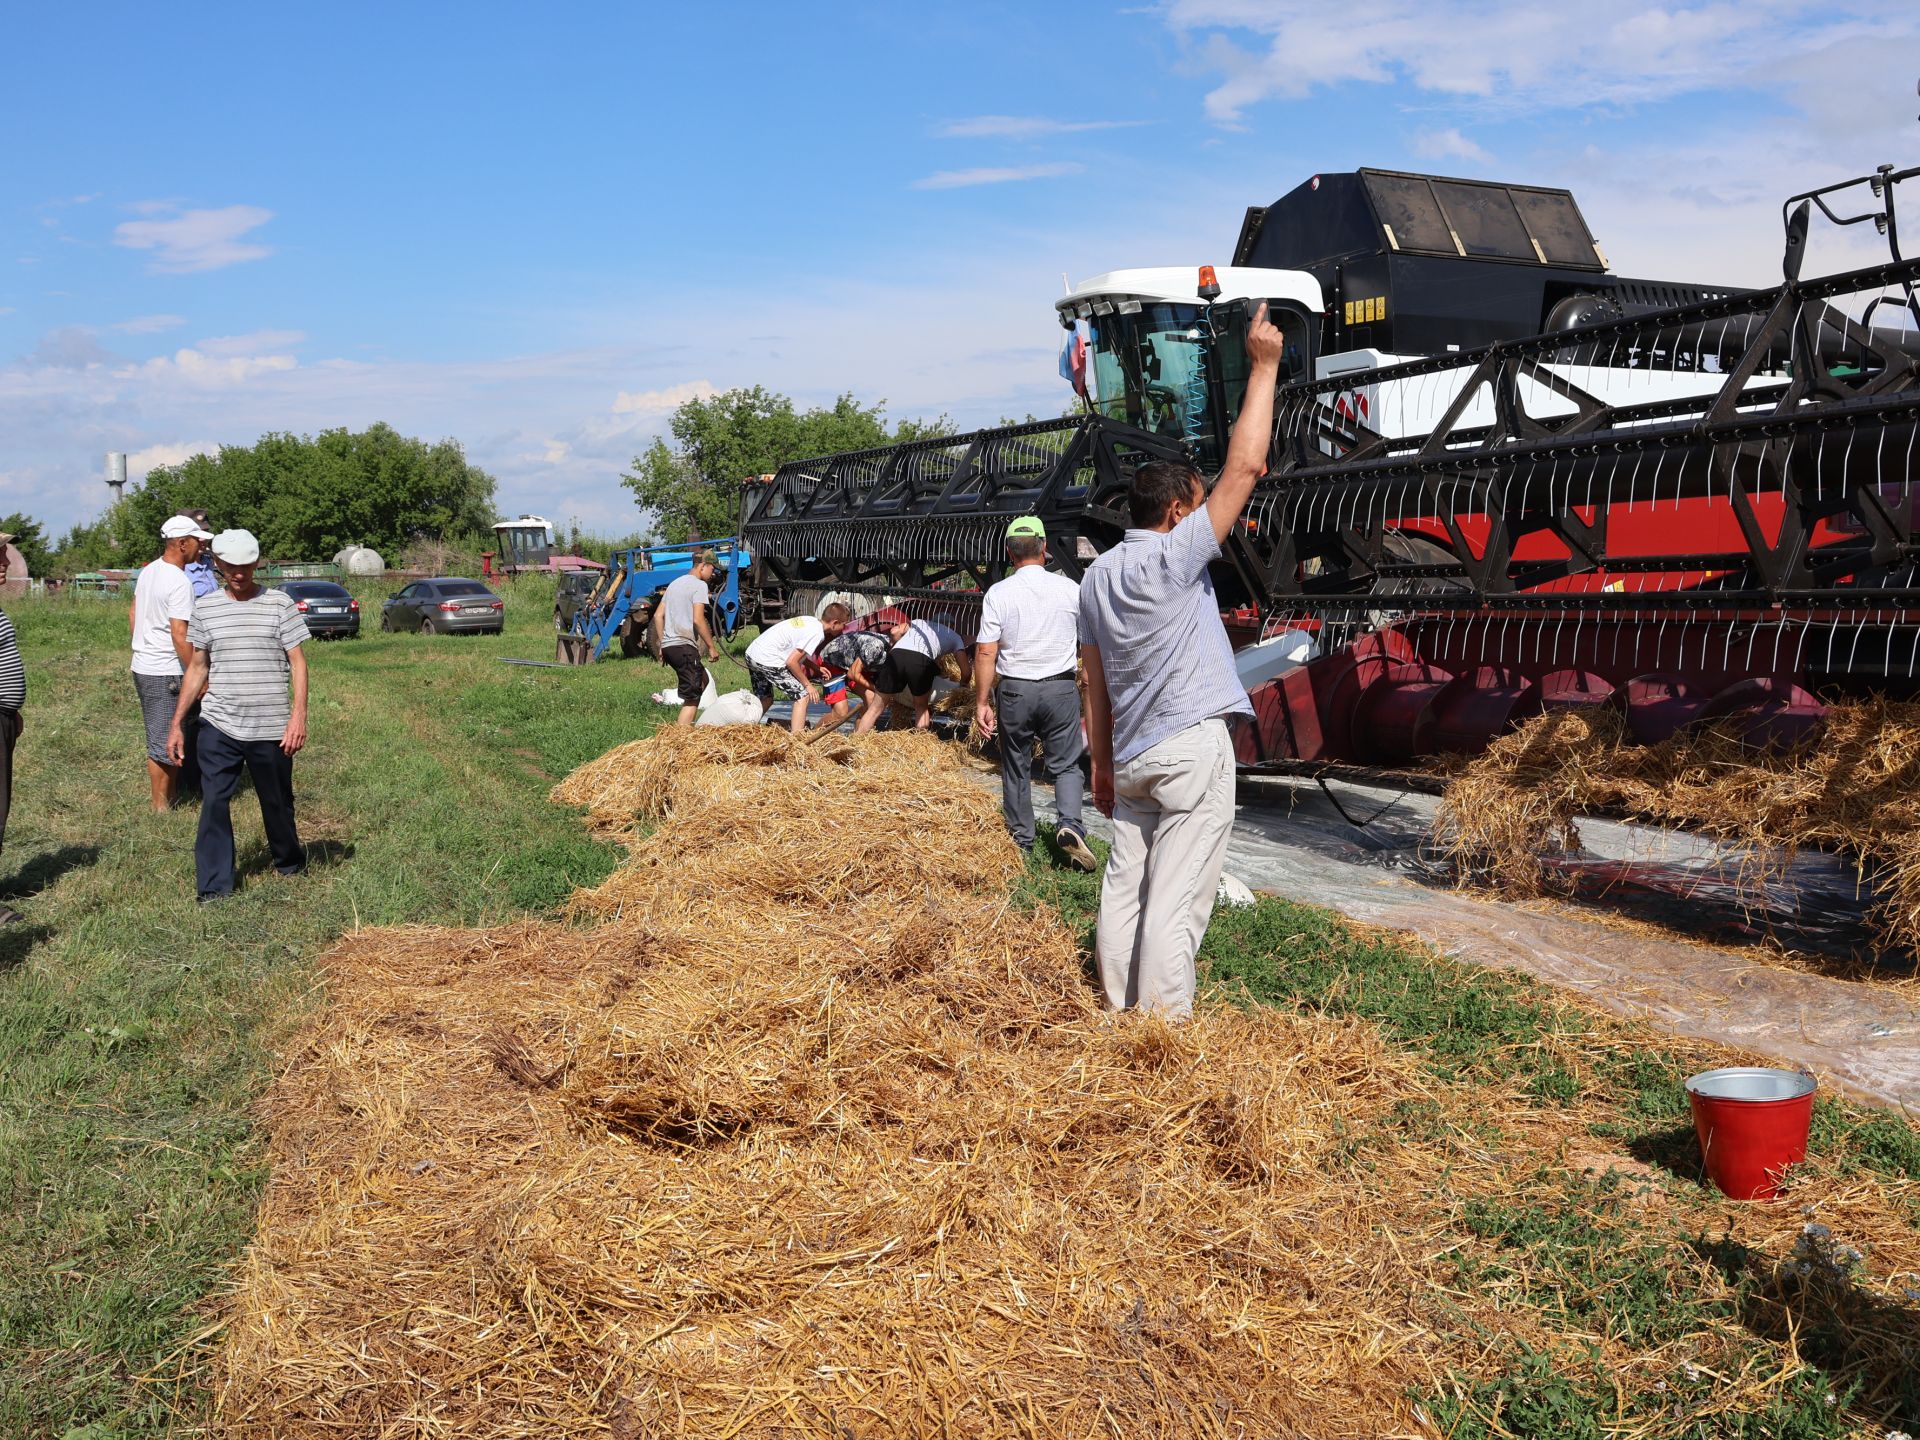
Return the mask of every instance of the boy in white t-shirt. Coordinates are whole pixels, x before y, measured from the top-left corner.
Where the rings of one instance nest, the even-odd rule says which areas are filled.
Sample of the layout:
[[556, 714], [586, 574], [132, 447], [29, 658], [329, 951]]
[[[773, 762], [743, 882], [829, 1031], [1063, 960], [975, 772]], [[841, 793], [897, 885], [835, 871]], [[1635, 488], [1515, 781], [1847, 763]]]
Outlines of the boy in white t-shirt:
[[848, 605], [837, 602], [827, 605], [817, 618], [800, 614], [766, 627], [747, 648], [746, 657], [755, 696], [761, 700], [763, 719], [778, 694], [792, 700], [791, 733], [798, 734], [804, 730], [810, 703], [820, 698], [820, 689], [809, 676], [807, 665], [826, 643], [842, 634], [852, 617]]
[[168, 737], [186, 664], [192, 653], [186, 635], [196, 596], [186, 567], [196, 561], [212, 536], [193, 518], [176, 514], [162, 525], [163, 552], [140, 571], [129, 615], [133, 680], [142, 710], [147, 742], [147, 766], [153, 810], [165, 812], [184, 788], [183, 775], [198, 789], [193, 742], [199, 714], [194, 710], [183, 727], [189, 741], [183, 762], [174, 762], [168, 752]]

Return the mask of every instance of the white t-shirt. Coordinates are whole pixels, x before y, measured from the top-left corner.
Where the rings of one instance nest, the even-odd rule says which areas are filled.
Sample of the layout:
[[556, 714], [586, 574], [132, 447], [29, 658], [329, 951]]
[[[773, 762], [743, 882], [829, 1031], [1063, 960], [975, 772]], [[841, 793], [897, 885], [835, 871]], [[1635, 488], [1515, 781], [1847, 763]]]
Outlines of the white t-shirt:
[[158, 558], [142, 568], [135, 586], [131, 670], [137, 674], [173, 677], [183, 675], [183, 667], [173, 643], [169, 621], [190, 621], [194, 600], [192, 581], [183, 568]]
[[959, 634], [941, 623], [916, 618], [909, 623], [906, 634], [895, 643], [893, 648], [898, 651], [921, 654], [936, 659], [964, 648], [966, 642]]
[[822, 622], [813, 616], [795, 616], [779, 622], [765, 630], [749, 645], [746, 654], [748, 661], [767, 669], [778, 670], [786, 667], [789, 656], [797, 649], [808, 655], [816, 653], [826, 639]]
[[1036, 563], [1018, 567], [1012, 575], [988, 588], [983, 598], [978, 641], [999, 645], [994, 671], [1002, 678], [1039, 680], [1074, 672], [1078, 656], [1079, 586], [1073, 581]]

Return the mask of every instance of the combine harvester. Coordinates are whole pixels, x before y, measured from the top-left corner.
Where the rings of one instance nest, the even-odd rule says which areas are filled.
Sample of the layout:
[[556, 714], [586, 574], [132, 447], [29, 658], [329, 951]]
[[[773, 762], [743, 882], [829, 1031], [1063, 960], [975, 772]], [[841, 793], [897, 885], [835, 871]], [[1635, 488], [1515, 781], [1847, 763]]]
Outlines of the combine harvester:
[[[1408, 765], [1443, 751], [1472, 753], [1544, 706], [1614, 704], [1648, 743], [1704, 717], [1743, 717], [1757, 740], [1790, 740], [1818, 722], [1824, 695], [1913, 692], [1920, 661], [1914, 474], [1920, 430], [1920, 262], [1901, 258], [1894, 196], [1920, 169], [1881, 171], [1786, 201], [1784, 284], [1756, 292], [1615, 277], [1569, 192], [1379, 171], [1319, 176], [1244, 220], [1231, 268], [1117, 270], [1076, 289], [1056, 305], [1071, 348], [1086, 347], [1082, 415], [792, 463], [745, 489], [741, 538], [753, 555], [748, 591], [765, 617], [812, 607], [829, 591], [973, 624], [980, 590], [1003, 573], [1002, 534], [1011, 517], [1037, 514], [1069, 575], [1121, 538], [1129, 473], [1146, 459], [1183, 457], [1216, 469], [1244, 390], [1246, 313], [1262, 299], [1288, 341], [1270, 465], [1212, 578], [1259, 715], [1239, 740], [1243, 764], [1305, 772]], [[1840, 226], [1871, 224], [1887, 238], [1891, 262], [1817, 280], [1800, 274], [1814, 215]]]

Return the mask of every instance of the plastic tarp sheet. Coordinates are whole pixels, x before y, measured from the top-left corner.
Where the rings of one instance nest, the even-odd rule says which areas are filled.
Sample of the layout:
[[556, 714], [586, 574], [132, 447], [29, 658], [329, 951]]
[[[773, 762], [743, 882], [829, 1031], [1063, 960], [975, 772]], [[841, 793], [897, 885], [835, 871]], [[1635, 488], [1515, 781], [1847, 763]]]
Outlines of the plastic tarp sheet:
[[[1920, 1112], [1920, 994], [1769, 964], [1708, 944], [1644, 935], [1574, 913], [1524, 907], [1460, 892], [1442, 866], [1422, 851], [1437, 799], [1342, 783], [1263, 779], [1243, 781], [1226, 870], [1255, 890], [1330, 907], [1358, 921], [1414, 933], [1455, 960], [1528, 973], [1615, 1014], [1758, 1052], [1787, 1067], [1804, 1067], [1859, 1098]], [[1650, 913], [1738, 934], [1758, 929], [1744, 911], [1737, 879], [1743, 859], [1698, 836], [1589, 819], [1580, 826], [1586, 853], [1569, 861], [1582, 890], [1604, 888], [1612, 897], [1639, 892]], [[1851, 868], [1829, 856], [1805, 856], [1768, 888], [1767, 901], [1775, 926], [1802, 948], [1843, 953], [1862, 942], [1864, 899]], [[1036, 812], [1053, 819], [1050, 789], [1035, 785]], [[1109, 822], [1089, 813], [1093, 833], [1110, 840]], [[998, 776], [982, 773], [982, 782], [998, 790]]]

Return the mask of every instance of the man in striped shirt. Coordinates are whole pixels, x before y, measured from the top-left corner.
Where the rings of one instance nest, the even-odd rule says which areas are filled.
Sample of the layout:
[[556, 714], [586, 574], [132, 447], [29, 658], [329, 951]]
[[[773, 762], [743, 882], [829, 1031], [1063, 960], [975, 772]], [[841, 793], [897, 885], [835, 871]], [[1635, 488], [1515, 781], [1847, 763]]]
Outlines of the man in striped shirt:
[[198, 898], [204, 902], [233, 892], [236, 883], [230, 806], [243, 768], [252, 775], [273, 864], [283, 876], [302, 872], [306, 857], [295, 827], [292, 760], [306, 741], [308, 667], [302, 645], [310, 636], [293, 600], [282, 591], [260, 589], [253, 579], [260, 552], [255, 536], [244, 530], [224, 530], [211, 545], [223, 589], [196, 602], [186, 635], [192, 650], [169, 737], [169, 750], [177, 762], [185, 752], [184, 720], [193, 703], [202, 699], [199, 747], [203, 797], [195, 848]]
[[[25, 674], [13, 625], [4, 612], [0, 612], [0, 850], [4, 845], [4, 836], [12, 798], [13, 752], [23, 728], [21, 713], [26, 697]], [[16, 537], [9, 533], [0, 533], [0, 583], [5, 583], [10, 565], [8, 546]], [[0, 903], [0, 924], [20, 923], [24, 917], [10, 907]]]

